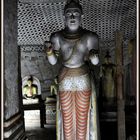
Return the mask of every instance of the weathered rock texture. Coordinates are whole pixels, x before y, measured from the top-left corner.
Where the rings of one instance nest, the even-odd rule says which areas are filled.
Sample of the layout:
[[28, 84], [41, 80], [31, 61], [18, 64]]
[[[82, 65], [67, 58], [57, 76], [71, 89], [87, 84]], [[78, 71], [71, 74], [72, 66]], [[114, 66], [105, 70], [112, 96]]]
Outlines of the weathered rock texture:
[[19, 85], [20, 81], [19, 76], [19, 61], [20, 63], [19, 56], [17, 42], [17, 0], [5, 0], [4, 3], [4, 94], [4, 137], [5, 139], [16, 140], [16, 139], [21, 140], [25, 138], [24, 135], [24, 123], [20, 108], [21, 108], [20, 103], [21, 102], [20, 97], [20, 92]]

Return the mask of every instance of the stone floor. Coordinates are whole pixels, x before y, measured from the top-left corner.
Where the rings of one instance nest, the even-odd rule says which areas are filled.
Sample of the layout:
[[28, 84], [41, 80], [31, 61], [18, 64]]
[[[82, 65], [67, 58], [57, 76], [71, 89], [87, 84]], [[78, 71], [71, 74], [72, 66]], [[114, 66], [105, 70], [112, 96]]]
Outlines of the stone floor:
[[[45, 125], [45, 128], [36, 127], [32, 128], [34, 127], [26, 127], [26, 132], [27, 140], [56, 140], [56, 131], [55, 126], [51, 126]], [[116, 123], [102, 123], [101, 128], [100, 126], [101, 134], [100, 132], [101, 136], [101, 140], [117, 140], [117, 132], [116, 134], [117, 130]]]
[[56, 140], [56, 132], [55, 127], [48, 126], [44, 128], [35, 127], [37, 128], [28, 128], [30, 127], [26, 128], [26, 132], [27, 140]]
[[[26, 128], [26, 132], [27, 140], [56, 140], [56, 131], [55, 126], [45, 126], [45, 128], [35, 127], [30, 128], [28, 127]], [[119, 139], [117, 137], [117, 122], [100, 122], [100, 132], [101, 140], [115, 140]], [[127, 140], [132, 140], [136, 140], [136, 134], [135, 136], [136, 127], [135, 129], [136, 125], [137, 124], [130, 122], [132, 123], [126, 123], [126, 134]], [[133, 139], [132, 138], [133, 136]]]

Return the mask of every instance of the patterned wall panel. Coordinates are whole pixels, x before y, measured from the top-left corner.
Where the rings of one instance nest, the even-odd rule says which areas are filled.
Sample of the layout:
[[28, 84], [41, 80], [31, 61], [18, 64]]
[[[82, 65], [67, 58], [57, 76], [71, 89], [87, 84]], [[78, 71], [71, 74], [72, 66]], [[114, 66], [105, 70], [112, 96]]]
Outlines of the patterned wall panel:
[[[136, 0], [109, 0], [111, 1], [105, 0], [80, 0], [80, 2], [83, 8], [84, 18], [83, 17], [82, 27], [95, 32], [98, 34], [101, 42], [109, 42], [114, 40], [114, 33], [117, 29], [118, 30], [122, 31], [124, 34], [124, 39], [127, 39], [134, 38], [136, 34]], [[50, 0], [52, 1], [44, 0], [35, 1], [31, 0], [20, 0], [18, 4], [18, 44], [20, 45], [24, 45], [43, 44], [44, 40], [49, 40], [49, 37], [51, 33], [59, 30], [63, 28], [64, 28], [63, 13], [63, 9], [66, 2], [67, 1], [61, 0]], [[101, 47], [105, 48], [107, 47], [102, 45]], [[114, 46], [109, 46], [112, 47]]]

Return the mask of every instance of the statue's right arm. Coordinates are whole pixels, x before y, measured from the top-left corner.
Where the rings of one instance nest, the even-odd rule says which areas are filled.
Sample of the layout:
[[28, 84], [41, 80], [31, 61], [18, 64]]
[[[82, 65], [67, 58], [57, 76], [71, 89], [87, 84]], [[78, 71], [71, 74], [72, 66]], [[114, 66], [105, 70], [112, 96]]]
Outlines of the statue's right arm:
[[23, 89], [23, 97], [26, 98], [27, 98], [27, 90], [26, 85]]
[[60, 48], [59, 37], [56, 33], [52, 35], [51, 34], [50, 43], [51, 41], [51, 46], [49, 50], [47, 51], [47, 55], [49, 63], [53, 65], [55, 65], [57, 62], [57, 57], [55, 53], [56, 50], [57, 52]]
[[24, 87], [23, 90], [23, 95], [26, 95], [26, 87]]

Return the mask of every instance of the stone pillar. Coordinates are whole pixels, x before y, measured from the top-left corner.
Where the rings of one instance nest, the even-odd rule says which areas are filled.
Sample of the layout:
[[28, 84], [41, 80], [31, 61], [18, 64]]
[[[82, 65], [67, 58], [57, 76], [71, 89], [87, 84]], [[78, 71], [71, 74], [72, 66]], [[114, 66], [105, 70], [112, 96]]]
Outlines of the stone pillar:
[[25, 130], [24, 125], [23, 112], [21, 109], [21, 104], [22, 100], [21, 95], [21, 86], [20, 73], [19, 69], [20, 67], [19, 62], [20, 64], [20, 59], [18, 50], [17, 41], [17, 0], [4, 0], [4, 94], [4, 125], [4, 139], [11, 140], [21, 140], [25, 139]]
[[136, 100], [136, 84], [137, 86], [136, 81], [136, 76], [137, 70], [136, 72], [137, 68], [137, 64], [136, 66], [137, 62], [136, 54], [137, 50], [136, 43], [136, 39], [133, 39], [129, 41], [129, 45], [133, 48], [131, 48], [132, 50], [130, 58], [131, 60], [131, 95], [130, 96], [135, 98], [135, 102]]
[[121, 32], [116, 32], [115, 37], [116, 41], [115, 39], [116, 47], [116, 67], [117, 65], [116, 69], [117, 85], [116, 84], [117, 92], [117, 114], [118, 120], [117, 118], [118, 122], [118, 140], [124, 140], [126, 139], [125, 132], [125, 110], [124, 112], [125, 106], [123, 88], [123, 36]]

